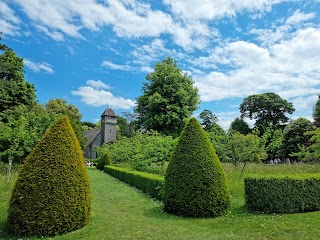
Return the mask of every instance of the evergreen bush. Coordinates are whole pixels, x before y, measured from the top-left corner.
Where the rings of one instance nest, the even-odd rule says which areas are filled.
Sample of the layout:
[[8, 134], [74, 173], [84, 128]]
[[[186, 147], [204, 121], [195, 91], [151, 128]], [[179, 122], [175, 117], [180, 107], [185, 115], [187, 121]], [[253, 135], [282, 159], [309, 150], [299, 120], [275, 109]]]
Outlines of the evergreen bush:
[[101, 157], [98, 163], [97, 168], [98, 169], [101, 171], [105, 170], [104, 169], [104, 166], [107, 165], [111, 165], [112, 163], [109, 152], [108, 151], [104, 153]]
[[114, 177], [138, 189], [152, 197], [162, 201], [163, 197], [163, 186], [164, 180], [163, 176], [161, 176], [154, 174], [143, 172], [135, 171], [113, 166], [105, 166], [104, 171]]
[[20, 172], [10, 200], [7, 225], [7, 229], [11, 234], [23, 236], [52, 236], [79, 229], [88, 223], [89, 219], [91, 199], [88, 175], [80, 145], [67, 117], [62, 117], [49, 129], [46, 132], [27, 158]]
[[246, 204], [249, 211], [265, 213], [295, 213], [315, 211], [320, 211], [320, 174], [314, 174], [314, 175], [298, 176], [294, 176], [286, 177], [288, 176], [266, 177], [268, 176], [260, 177], [246, 177], [244, 182], [245, 184], [245, 192]]
[[174, 152], [171, 157], [165, 178], [164, 191], [164, 207], [165, 211], [178, 215], [194, 217], [214, 217], [222, 215], [225, 213], [230, 204], [230, 196], [227, 188], [225, 176], [222, 166], [206, 134], [197, 120], [192, 118], [182, 132]]

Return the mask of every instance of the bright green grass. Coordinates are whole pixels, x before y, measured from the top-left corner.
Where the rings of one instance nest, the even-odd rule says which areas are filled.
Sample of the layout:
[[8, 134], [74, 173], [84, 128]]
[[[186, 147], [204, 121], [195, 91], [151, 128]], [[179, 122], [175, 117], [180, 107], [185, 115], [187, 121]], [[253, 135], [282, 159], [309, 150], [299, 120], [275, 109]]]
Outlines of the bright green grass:
[[[306, 173], [320, 172], [320, 166], [301, 165], [297, 166], [279, 165], [249, 165], [245, 167], [244, 176], [240, 176], [241, 168], [236, 169], [231, 165], [224, 165], [232, 197], [232, 206], [226, 216], [213, 219], [195, 219], [178, 217], [162, 212], [162, 204], [154, 201], [132, 188], [93, 168], [89, 168], [89, 174], [92, 186], [92, 194], [93, 198], [91, 219], [90, 224], [81, 229], [52, 239], [159, 239], [272, 239], [319, 239], [320, 233], [320, 212], [305, 213], [301, 214], [261, 215], [246, 213], [244, 206], [243, 187], [243, 177], [248, 174], [283, 174], [287, 172], [294, 174], [301, 172]], [[9, 195], [9, 191], [13, 186], [4, 188], [0, 184], [0, 239], [15, 239], [3, 233]]]

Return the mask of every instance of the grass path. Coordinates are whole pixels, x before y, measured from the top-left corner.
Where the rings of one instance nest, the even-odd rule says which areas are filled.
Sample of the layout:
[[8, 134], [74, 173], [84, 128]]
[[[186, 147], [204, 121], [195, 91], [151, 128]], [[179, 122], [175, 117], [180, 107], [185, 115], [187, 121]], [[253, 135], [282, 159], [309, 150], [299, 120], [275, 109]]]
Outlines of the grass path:
[[[309, 239], [319, 239], [320, 233], [320, 212], [305, 213], [301, 214], [265, 215], [255, 215], [247, 213], [234, 208], [225, 216], [213, 219], [200, 219], [184, 218], [178, 217], [162, 212], [162, 204], [154, 201], [147, 197], [143, 194], [102, 172], [90, 168], [89, 173], [92, 189], [93, 200], [92, 205], [92, 212], [89, 225], [79, 230], [66, 234], [62, 236], [58, 236], [52, 239], [110, 239], [114, 240], [121, 239], [218, 239]], [[7, 235], [1, 238], [1, 232], [0, 231], [0, 239], [9, 239]], [[0, 221], [0, 229], [3, 229], [3, 221]]]

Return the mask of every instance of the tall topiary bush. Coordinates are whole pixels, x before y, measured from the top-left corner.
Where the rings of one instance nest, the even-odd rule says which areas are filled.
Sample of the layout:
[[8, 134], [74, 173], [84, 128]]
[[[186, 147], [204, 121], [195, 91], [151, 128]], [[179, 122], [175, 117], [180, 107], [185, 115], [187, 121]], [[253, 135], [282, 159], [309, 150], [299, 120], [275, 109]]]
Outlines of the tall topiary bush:
[[101, 171], [105, 170], [104, 169], [104, 166], [107, 165], [111, 165], [112, 163], [110, 155], [108, 151], [104, 153], [101, 157], [97, 166], [97, 168]]
[[91, 199], [89, 181], [84, 159], [79, 143], [67, 117], [62, 117], [49, 129], [45, 133], [40, 141], [27, 158], [21, 170], [12, 194], [9, 207], [7, 226], [8, 231], [14, 235], [31, 236], [29, 235], [42, 236], [52, 236], [79, 229], [88, 223], [89, 219]]
[[164, 191], [164, 208], [167, 212], [183, 216], [198, 217], [214, 217], [223, 215], [230, 204], [230, 197], [227, 188], [224, 172], [221, 164], [206, 134], [197, 120], [192, 118], [182, 132], [176, 147], [171, 157], [165, 178]]

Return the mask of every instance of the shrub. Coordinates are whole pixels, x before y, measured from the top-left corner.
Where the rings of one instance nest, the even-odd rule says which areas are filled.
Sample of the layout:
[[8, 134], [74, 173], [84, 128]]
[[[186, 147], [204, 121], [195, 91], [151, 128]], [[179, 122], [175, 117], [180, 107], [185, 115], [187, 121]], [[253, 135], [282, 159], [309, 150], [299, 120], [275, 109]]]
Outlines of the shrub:
[[101, 157], [98, 163], [97, 168], [98, 169], [101, 171], [105, 170], [104, 169], [105, 164], [106, 165], [110, 165], [112, 164], [109, 152], [107, 150]]
[[91, 199], [89, 181], [82, 152], [76, 136], [67, 117], [62, 117], [49, 129], [48, 129], [39, 142], [29, 155], [22, 167], [11, 197], [8, 216], [7, 227], [8, 231], [13, 234], [27, 236], [33, 235], [38, 236], [52, 236], [79, 229], [88, 223], [89, 219]]
[[267, 177], [261, 178], [249, 177], [245, 178], [245, 190], [246, 202], [248, 210], [255, 212], [270, 213], [295, 213], [312, 211], [316, 211], [320, 210], [320, 175], [316, 176], [310, 177]]
[[154, 198], [159, 199], [157, 200], [162, 200], [162, 192], [164, 180], [164, 178], [160, 176], [153, 174], [143, 172], [133, 171], [113, 166], [105, 166], [104, 171], [114, 177], [138, 189]]
[[230, 197], [227, 188], [224, 172], [221, 164], [206, 134], [197, 120], [192, 118], [182, 132], [174, 152], [171, 157], [165, 178], [164, 193], [164, 208], [167, 212], [179, 215], [195, 217], [214, 217], [223, 215], [230, 204]]

